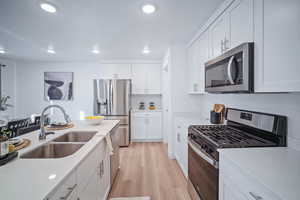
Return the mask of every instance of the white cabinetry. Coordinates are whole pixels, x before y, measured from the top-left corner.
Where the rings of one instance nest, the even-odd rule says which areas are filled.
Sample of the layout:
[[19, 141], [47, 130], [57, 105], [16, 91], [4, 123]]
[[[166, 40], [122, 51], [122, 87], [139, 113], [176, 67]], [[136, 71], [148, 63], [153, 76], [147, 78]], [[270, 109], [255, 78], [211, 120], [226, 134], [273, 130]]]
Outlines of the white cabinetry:
[[131, 125], [132, 140], [135, 141], [158, 141], [162, 140], [162, 116], [161, 112], [147, 112], [143, 113], [137, 112], [132, 114]]
[[253, 42], [254, 33], [253, 14], [253, 1], [255, 0], [235, 0], [232, 5], [228, 8], [227, 12], [227, 16], [229, 21], [228, 44], [226, 44], [227, 49], [228, 48], [233, 48], [243, 43], [248, 42]]
[[103, 76], [102, 78], [111, 79], [130, 79], [131, 77], [131, 64], [102, 64], [104, 67], [104, 71], [102, 72]]
[[109, 154], [106, 147], [106, 142], [103, 140], [82, 162], [76, 169], [76, 170], [69, 175], [58, 187], [58, 189], [54, 190], [45, 200], [56, 200], [60, 199], [71, 200], [106, 200], [110, 187], [110, 165]]
[[214, 58], [220, 55], [229, 48], [225, 45], [229, 43], [228, 39], [229, 37], [228, 36], [229, 28], [227, 15], [226, 13], [217, 18], [216, 20], [210, 27], [209, 29], [210, 33], [210, 42], [211, 52], [210, 57], [213, 58]]
[[198, 119], [202, 118], [197, 115], [197, 117], [192, 117], [188, 118], [182, 117], [175, 117], [174, 122], [174, 129], [173, 127], [175, 140], [174, 142], [175, 146], [175, 150], [174, 155], [175, 153], [175, 158], [179, 164], [183, 172], [186, 177], [188, 176], [188, 127], [193, 124], [206, 124], [206, 120], [200, 120]]
[[253, 30], [254, 26], [253, 21], [253, 0], [235, 0], [216, 20], [210, 27], [211, 55], [212, 59], [220, 55], [229, 49], [237, 46], [245, 42], [253, 42]]
[[227, 158], [220, 156], [219, 171], [220, 172], [219, 179], [219, 199], [222, 200], [281, 200], [279, 197], [263, 185], [258, 182], [255, 178], [246, 173], [240, 168]]
[[132, 93], [135, 94], [161, 94], [161, 65], [159, 64], [133, 64], [132, 67]]
[[188, 173], [188, 139], [187, 137], [188, 133], [188, 129], [186, 125], [179, 120], [175, 120], [175, 126], [174, 128], [176, 136], [175, 143], [175, 157], [181, 168], [185, 176], [187, 177]]
[[78, 186], [76, 182], [76, 172], [72, 172], [60, 185], [56, 190], [52, 191], [50, 195], [45, 199], [48, 200], [58, 200], [62, 199], [69, 200], [77, 200], [77, 186]]
[[299, 24], [300, 14], [300, 0], [289, 0], [285, 1], [277, 0], [263, 0], [259, 1], [255, 1], [254, 4], [255, 42], [255, 92], [300, 92], [300, 61], [299, 57], [300, 47], [300, 28]]
[[209, 41], [208, 32], [204, 32], [188, 49], [188, 69], [189, 93], [192, 94], [204, 94], [205, 92], [205, 62], [207, 62], [209, 58]]

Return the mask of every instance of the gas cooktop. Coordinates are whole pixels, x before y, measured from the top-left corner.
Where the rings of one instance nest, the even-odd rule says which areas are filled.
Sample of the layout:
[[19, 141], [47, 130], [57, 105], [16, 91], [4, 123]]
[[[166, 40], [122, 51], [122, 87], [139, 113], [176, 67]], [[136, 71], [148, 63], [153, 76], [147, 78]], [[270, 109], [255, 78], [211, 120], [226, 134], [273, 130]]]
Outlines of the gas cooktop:
[[197, 137], [202, 137], [206, 139], [218, 148], [227, 148], [248, 147], [252, 147], [273, 146], [277, 146], [276, 143], [258, 137], [250, 134], [244, 131], [240, 130], [237, 129], [228, 125], [201, 125], [199, 126], [194, 126], [190, 127], [194, 130], [194, 136]]

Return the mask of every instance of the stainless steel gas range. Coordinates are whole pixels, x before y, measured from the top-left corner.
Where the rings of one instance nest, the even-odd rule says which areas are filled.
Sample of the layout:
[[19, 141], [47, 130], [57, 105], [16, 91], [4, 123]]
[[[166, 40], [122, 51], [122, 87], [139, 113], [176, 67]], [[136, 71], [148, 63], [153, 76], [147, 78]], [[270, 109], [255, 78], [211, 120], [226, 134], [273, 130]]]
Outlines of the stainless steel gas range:
[[188, 162], [188, 172], [189, 182], [188, 187], [192, 200], [218, 200], [219, 168], [218, 167], [219, 159], [218, 149], [223, 148], [239, 148], [262, 147], [267, 147], [286, 146], [287, 124], [287, 118], [284, 116], [256, 112], [236, 109], [228, 108], [226, 112], [227, 125], [194, 125], [189, 127]]

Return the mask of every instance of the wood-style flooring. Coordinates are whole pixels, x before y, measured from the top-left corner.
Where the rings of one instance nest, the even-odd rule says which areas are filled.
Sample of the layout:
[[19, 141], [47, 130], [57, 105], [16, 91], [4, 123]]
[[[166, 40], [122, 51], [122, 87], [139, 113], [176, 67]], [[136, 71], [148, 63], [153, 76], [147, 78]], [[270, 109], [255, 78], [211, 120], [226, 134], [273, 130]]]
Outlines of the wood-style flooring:
[[167, 146], [162, 143], [132, 143], [129, 148], [120, 148], [120, 162], [121, 168], [110, 193], [110, 198], [123, 197], [150, 196], [152, 200], [191, 200], [187, 191], [187, 182], [177, 162], [168, 158], [167, 153]]

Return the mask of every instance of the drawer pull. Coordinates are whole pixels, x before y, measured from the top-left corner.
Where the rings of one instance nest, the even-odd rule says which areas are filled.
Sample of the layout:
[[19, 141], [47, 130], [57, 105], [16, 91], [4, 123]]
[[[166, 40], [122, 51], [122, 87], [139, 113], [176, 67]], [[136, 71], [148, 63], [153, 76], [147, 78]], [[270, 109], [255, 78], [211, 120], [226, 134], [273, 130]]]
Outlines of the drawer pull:
[[262, 197], [257, 195], [252, 192], [249, 192], [250, 195], [256, 200], [263, 200], [263, 198]]
[[73, 187], [69, 187], [68, 190], [69, 192], [65, 195], [67, 196], [61, 197], [60, 196], [60, 200], [67, 200], [77, 186], [77, 185], [76, 183]]

